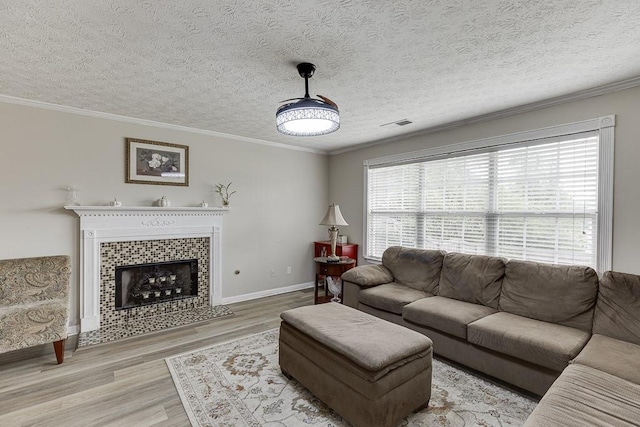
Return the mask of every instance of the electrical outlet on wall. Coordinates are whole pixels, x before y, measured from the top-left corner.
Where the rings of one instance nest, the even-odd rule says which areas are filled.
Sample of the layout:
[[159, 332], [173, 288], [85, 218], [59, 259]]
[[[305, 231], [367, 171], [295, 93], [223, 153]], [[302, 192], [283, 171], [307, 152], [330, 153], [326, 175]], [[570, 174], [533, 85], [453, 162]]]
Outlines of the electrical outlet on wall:
[[271, 269], [271, 272], [270, 273], [271, 277], [276, 277], [276, 274], [275, 269]]
[[291, 266], [288, 266], [287, 269], [287, 273], [289, 276], [292, 272], [292, 270]]

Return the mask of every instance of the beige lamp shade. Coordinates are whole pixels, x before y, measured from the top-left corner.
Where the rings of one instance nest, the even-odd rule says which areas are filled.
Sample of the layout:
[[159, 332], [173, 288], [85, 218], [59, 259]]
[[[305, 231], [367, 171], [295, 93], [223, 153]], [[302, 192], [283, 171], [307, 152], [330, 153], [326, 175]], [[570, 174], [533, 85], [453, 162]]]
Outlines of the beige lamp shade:
[[331, 204], [328, 209], [326, 214], [322, 221], [318, 225], [336, 226], [336, 225], [340, 226], [344, 226], [349, 225], [343, 217], [340, 211], [339, 205]]

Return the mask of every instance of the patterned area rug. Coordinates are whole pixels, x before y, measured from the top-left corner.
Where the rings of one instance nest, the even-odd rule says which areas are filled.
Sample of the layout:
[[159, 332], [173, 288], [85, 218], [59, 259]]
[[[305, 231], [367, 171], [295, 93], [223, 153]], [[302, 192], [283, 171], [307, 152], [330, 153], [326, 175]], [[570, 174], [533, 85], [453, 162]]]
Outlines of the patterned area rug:
[[[347, 422], [311, 394], [295, 380], [289, 381], [281, 374], [278, 362], [278, 330], [275, 329], [165, 359], [185, 409], [193, 426], [215, 426], [226, 427], [249, 426], [348, 426]], [[521, 426], [535, 406], [536, 402], [434, 359], [432, 395], [428, 408], [403, 420], [401, 426]]]

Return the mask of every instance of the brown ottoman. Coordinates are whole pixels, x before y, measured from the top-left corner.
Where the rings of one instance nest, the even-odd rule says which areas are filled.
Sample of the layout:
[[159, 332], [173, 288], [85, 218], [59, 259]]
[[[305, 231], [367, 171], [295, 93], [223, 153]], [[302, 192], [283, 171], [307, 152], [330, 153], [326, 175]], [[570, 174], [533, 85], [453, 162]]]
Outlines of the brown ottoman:
[[294, 378], [354, 426], [395, 426], [407, 415], [428, 405], [431, 393], [432, 355], [432, 343], [430, 339], [414, 331], [337, 303], [301, 307], [283, 312], [281, 318], [279, 349], [279, 363], [284, 374]]

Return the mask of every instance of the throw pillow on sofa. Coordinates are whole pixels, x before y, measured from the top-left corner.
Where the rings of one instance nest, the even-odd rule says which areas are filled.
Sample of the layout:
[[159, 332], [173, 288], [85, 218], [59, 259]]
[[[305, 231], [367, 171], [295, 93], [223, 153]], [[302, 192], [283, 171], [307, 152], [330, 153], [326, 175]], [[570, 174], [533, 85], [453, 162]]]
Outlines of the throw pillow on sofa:
[[509, 260], [506, 265], [499, 304], [499, 310], [534, 319], [580, 329], [591, 333], [595, 303], [598, 291], [598, 274], [590, 267], [567, 265], [556, 265], [525, 261]]
[[497, 309], [505, 270], [505, 260], [501, 258], [481, 255], [472, 255], [452, 252], [445, 255], [439, 285], [438, 295], [444, 297], [481, 305]]
[[433, 294], [437, 294], [438, 286], [444, 255], [444, 251], [407, 248], [397, 246], [387, 248], [384, 252], [382, 258], [382, 265], [388, 269], [392, 274], [395, 282], [412, 288]]
[[601, 279], [593, 323], [593, 333], [607, 336], [640, 345], [640, 275], [606, 271]]

